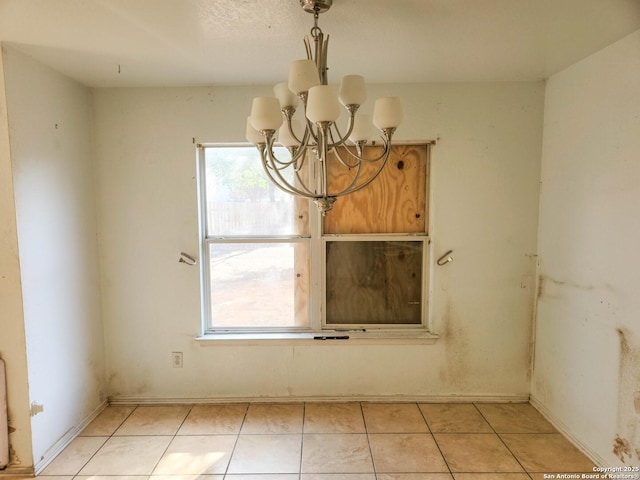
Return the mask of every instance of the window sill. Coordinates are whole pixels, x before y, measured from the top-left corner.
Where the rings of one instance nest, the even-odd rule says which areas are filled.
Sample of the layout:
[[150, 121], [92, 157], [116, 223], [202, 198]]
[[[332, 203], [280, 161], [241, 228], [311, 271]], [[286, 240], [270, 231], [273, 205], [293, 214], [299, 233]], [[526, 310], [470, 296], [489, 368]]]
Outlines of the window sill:
[[226, 345], [240, 345], [244, 346], [261, 345], [297, 345], [330, 346], [343, 345], [423, 345], [434, 344], [440, 336], [423, 330], [417, 331], [408, 331], [403, 331], [334, 332], [332, 331], [311, 333], [225, 333], [205, 334], [194, 339], [203, 346]]

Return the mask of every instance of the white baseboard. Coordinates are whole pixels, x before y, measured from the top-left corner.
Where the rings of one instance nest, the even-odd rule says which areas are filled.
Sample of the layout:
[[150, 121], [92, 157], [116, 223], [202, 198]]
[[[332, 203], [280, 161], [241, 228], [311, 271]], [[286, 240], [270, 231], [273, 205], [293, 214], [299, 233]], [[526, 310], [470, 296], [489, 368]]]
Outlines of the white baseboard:
[[561, 433], [566, 437], [596, 465], [602, 467], [607, 466], [607, 462], [594, 451], [572, 432], [570, 428], [560, 420], [534, 396], [532, 395], [530, 399], [530, 403], [535, 408]]
[[32, 470], [32, 474], [35, 473], [36, 475], [40, 474], [53, 459], [58, 455], [92, 422], [108, 405], [108, 401], [106, 399], [97, 407], [79, 424], [71, 429], [50, 448], [45, 453], [41, 459], [37, 462]]
[[109, 398], [109, 405], [155, 405], [178, 404], [209, 404], [232, 403], [282, 403], [305, 402], [387, 402], [430, 403], [524, 403], [529, 401], [529, 394], [520, 395], [432, 395], [410, 396], [403, 395], [383, 396], [368, 395], [356, 396], [289, 396], [279, 397], [275, 396], [261, 397], [191, 397], [187, 398], [173, 397], [150, 397], [116, 396]]

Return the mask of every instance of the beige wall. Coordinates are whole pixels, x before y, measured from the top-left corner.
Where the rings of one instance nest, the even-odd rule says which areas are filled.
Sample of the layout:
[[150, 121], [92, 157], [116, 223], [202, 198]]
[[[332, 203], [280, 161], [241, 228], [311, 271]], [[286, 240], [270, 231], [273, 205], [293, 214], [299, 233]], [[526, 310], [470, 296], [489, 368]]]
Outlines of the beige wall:
[[539, 252], [540, 256], [535, 371], [532, 387], [532, 400], [579, 442], [608, 465], [623, 465], [614, 453], [614, 444], [629, 442], [631, 456], [621, 455], [629, 466], [639, 464], [640, 433], [640, 272], [637, 259], [640, 234], [640, 30], [550, 78], [546, 90], [540, 210]]
[[[90, 90], [11, 48], [5, 48], [4, 56], [8, 117], [18, 242], [28, 369], [29, 399], [21, 408], [32, 406], [31, 422], [33, 462], [25, 455], [24, 465], [37, 466], [50, 458], [91, 415], [103, 406], [106, 400], [104, 346], [99, 283], [92, 135], [92, 98]], [[10, 393], [19, 385], [13, 377], [10, 381]], [[17, 345], [20, 336], [12, 338]]]
[[[433, 272], [433, 330], [442, 337], [435, 345], [407, 346], [340, 345], [294, 346], [203, 346], [193, 340], [201, 330], [198, 270], [177, 262], [179, 251], [198, 252], [195, 142], [243, 142], [246, 117], [253, 96], [269, 93], [270, 89], [245, 87], [148, 89], [99, 89], [95, 91], [95, 131], [99, 195], [98, 200], [103, 297], [110, 393], [115, 399], [183, 398], [412, 396], [423, 397], [441, 396], [527, 398], [529, 393], [530, 340], [534, 293], [539, 168], [542, 133], [543, 83], [537, 83], [380, 85], [370, 88], [370, 99], [393, 92], [402, 97], [406, 120], [397, 133], [398, 140], [439, 140], [433, 151], [434, 248], [436, 255], [453, 248], [456, 261]], [[171, 368], [170, 352], [184, 351], [184, 369]]]
[[7, 111], [4, 64], [4, 58], [0, 54], [0, 278], [0, 356], [6, 363], [6, 371], [9, 423], [15, 430], [9, 437], [9, 442], [13, 450], [10, 459], [11, 469], [33, 466], [31, 446], [32, 440], [29, 411], [29, 389], [27, 373], [27, 356], [23, 310], [18, 241], [17, 234], [13, 178]]

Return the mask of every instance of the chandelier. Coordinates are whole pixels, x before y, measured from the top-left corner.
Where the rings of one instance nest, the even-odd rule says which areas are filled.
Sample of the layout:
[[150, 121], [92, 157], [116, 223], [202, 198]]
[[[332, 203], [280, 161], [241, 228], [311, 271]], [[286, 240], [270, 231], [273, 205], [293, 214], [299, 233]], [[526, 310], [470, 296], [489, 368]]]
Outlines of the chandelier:
[[[342, 78], [338, 96], [327, 82], [327, 55], [329, 35], [325, 37], [318, 25], [319, 15], [331, 7], [333, 0], [299, 0], [303, 9], [314, 15], [314, 25], [310, 32], [314, 42], [313, 51], [308, 36], [304, 37], [307, 59], [292, 61], [288, 83], [278, 83], [274, 88], [275, 97], [258, 97], [253, 100], [251, 114], [247, 119], [246, 138], [259, 149], [263, 167], [270, 181], [286, 193], [312, 199], [324, 216], [330, 210], [337, 198], [357, 191], [369, 185], [382, 171], [389, 156], [391, 139], [402, 118], [401, 104], [397, 97], [377, 98], [372, 116], [356, 113], [366, 99], [365, 79], [359, 75], [348, 75]], [[371, 121], [380, 132], [382, 152], [372, 158], [365, 157], [364, 150], [372, 134]], [[334, 172], [329, 172], [329, 163], [334, 168], [345, 169], [350, 174], [346, 185], [333, 190], [330, 180]], [[347, 110], [348, 120], [346, 131], [341, 133], [336, 122], [341, 112], [340, 103]], [[276, 143], [286, 147], [290, 155], [286, 158], [278, 158], [273, 151]], [[299, 101], [304, 109], [304, 119], [300, 121], [293, 118]], [[375, 168], [363, 168], [366, 163], [375, 164]], [[336, 158], [330, 162], [330, 153]]]

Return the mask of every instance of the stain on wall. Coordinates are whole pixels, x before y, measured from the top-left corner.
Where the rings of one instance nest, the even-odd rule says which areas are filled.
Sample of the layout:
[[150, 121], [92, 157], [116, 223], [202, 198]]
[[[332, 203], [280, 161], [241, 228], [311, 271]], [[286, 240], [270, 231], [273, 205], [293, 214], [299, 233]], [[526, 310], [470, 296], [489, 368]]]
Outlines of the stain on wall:
[[600, 287], [607, 291], [611, 291], [611, 286], [607, 284], [600, 285], [583, 284], [554, 278], [548, 275], [540, 274], [538, 277], [538, 282], [537, 299], [539, 300], [544, 297], [546, 299], [557, 299], [561, 298], [564, 288], [568, 288], [588, 292]]
[[541, 274], [538, 276], [537, 291], [536, 300], [538, 300], [545, 294], [546, 276]]
[[22, 463], [12, 445], [10, 443], [9, 448], [9, 462], [8, 466], [11, 467], [16, 467], [21, 465]]
[[440, 379], [448, 384], [450, 388], [455, 389], [462, 388], [466, 378], [469, 374], [469, 366], [468, 353], [470, 346], [466, 330], [463, 325], [460, 325], [460, 321], [453, 309], [452, 303], [451, 299], [447, 297], [445, 301], [446, 306], [442, 326], [443, 330], [441, 336], [443, 342], [446, 346], [445, 357], [445, 365], [440, 372]]
[[637, 338], [634, 338], [628, 330], [620, 328], [616, 330], [619, 336], [620, 346], [618, 406], [617, 425], [617, 434], [613, 441], [613, 453], [623, 462], [637, 462], [640, 458], [640, 344]]

